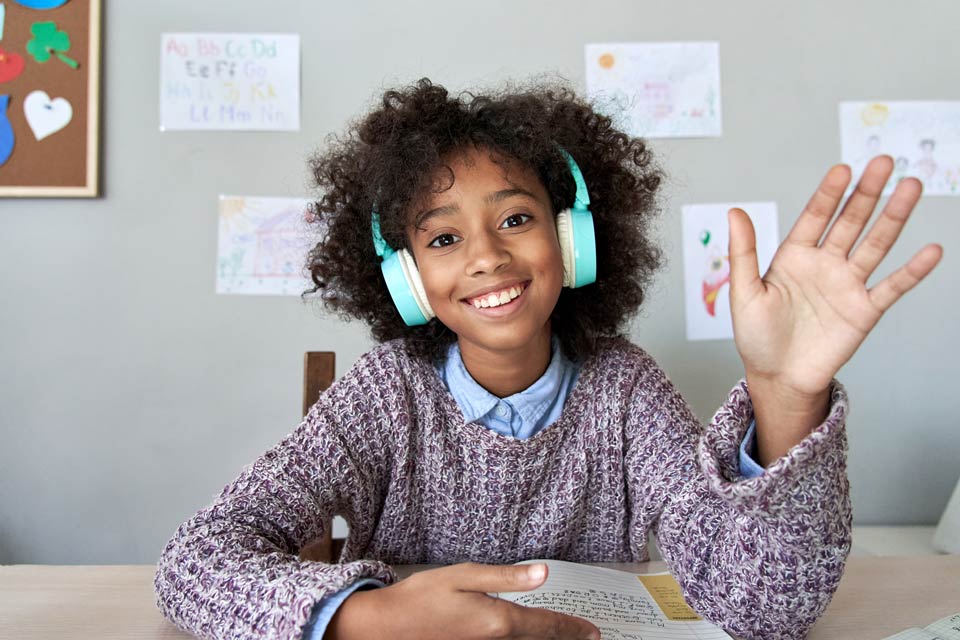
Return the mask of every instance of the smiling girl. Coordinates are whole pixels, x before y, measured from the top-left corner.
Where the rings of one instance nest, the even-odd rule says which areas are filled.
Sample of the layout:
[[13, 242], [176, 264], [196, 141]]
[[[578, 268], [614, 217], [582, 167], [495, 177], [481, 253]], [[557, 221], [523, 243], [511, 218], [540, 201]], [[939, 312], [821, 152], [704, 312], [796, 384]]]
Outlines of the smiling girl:
[[[499, 601], [488, 592], [531, 590], [545, 580], [544, 565], [510, 566], [531, 557], [584, 562], [646, 562], [651, 532], [691, 606], [707, 619], [745, 638], [801, 638], [826, 607], [839, 581], [850, 546], [851, 515], [845, 466], [847, 394], [833, 378], [888, 308], [936, 266], [942, 249], [932, 244], [871, 289], [865, 283], [894, 242], [921, 193], [917, 180], [904, 179], [863, 241], [854, 249], [893, 167], [889, 157], [875, 158], [838, 216], [837, 209], [851, 176], [846, 166], [831, 168], [762, 277], [758, 272], [753, 229], [745, 211], [730, 211], [730, 291], [735, 337], [745, 373], [707, 427], [700, 424], [654, 359], [620, 335], [640, 304], [661, 256], [648, 238], [660, 176], [643, 141], [625, 136], [570, 91], [550, 88], [454, 97], [427, 81], [384, 95], [383, 102], [312, 163], [323, 197], [315, 208], [326, 235], [309, 256], [314, 290], [332, 309], [367, 322], [379, 344], [319, 398], [299, 428], [248, 467], [212, 504], [183, 524], [165, 548], [156, 573], [157, 604], [180, 627], [209, 638], [599, 638], [598, 628], [579, 618]], [[337, 564], [300, 560], [298, 551], [321, 537], [334, 514], [346, 518], [351, 532]], [[398, 582], [391, 564], [447, 564]]]

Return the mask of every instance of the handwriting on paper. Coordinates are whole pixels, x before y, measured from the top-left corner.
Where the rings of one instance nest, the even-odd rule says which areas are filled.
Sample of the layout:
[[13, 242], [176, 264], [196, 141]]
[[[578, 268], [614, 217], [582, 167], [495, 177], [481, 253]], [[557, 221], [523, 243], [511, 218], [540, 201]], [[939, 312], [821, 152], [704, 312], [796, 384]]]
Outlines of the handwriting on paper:
[[569, 589], [554, 591], [541, 591], [525, 593], [513, 599], [517, 604], [566, 612], [572, 615], [583, 617], [609, 624], [664, 626], [665, 619], [651, 602], [626, 594], [593, 589], [577, 590]]

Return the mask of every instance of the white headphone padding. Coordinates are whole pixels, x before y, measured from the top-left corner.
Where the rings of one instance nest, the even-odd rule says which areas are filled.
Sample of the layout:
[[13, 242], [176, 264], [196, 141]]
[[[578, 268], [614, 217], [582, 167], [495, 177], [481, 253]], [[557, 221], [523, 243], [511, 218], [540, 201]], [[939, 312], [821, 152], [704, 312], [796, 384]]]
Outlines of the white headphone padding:
[[568, 209], [559, 213], [556, 218], [557, 233], [560, 246], [563, 268], [563, 286], [571, 288], [576, 281], [576, 277], [574, 253], [574, 240], [571, 219], [570, 210]]
[[410, 254], [405, 248], [398, 251], [399, 263], [402, 268], [413, 293], [413, 297], [415, 301], [427, 320], [431, 319], [436, 316], [430, 305], [420, 276], [414, 260]]

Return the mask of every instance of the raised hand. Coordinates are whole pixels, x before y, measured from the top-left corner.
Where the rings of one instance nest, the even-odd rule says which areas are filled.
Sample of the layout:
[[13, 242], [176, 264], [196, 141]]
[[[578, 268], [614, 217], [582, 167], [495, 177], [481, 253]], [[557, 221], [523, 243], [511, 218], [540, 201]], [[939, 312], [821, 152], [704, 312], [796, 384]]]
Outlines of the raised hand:
[[[921, 182], [910, 177], [901, 181], [862, 241], [854, 248], [874, 210], [894, 166], [890, 156], [879, 156], [870, 161], [855, 189], [837, 216], [836, 212], [851, 178], [849, 166], [839, 165], [831, 168], [778, 250], [766, 274], [761, 279], [757, 261], [755, 232], [747, 214], [738, 208], [729, 211], [731, 279], [730, 294], [735, 343], [743, 361], [752, 397], [755, 389], [777, 396], [776, 403], [784, 402], [802, 406], [805, 399], [825, 398], [829, 383], [843, 364], [849, 360], [886, 310], [930, 273], [942, 257], [942, 246], [932, 243], [919, 250], [908, 262], [869, 289], [866, 283], [895, 242], [921, 194]], [[765, 397], [768, 407], [775, 403]]]

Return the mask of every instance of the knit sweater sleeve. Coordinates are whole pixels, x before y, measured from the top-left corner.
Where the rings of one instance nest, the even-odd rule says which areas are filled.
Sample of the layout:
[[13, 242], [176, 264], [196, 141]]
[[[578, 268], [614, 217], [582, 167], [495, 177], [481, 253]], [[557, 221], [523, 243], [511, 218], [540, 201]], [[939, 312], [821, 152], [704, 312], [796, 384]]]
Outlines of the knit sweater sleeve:
[[322, 535], [333, 514], [342, 514], [349, 523], [366, 523], [379, 507], [385, 458], [377, 452], [378, 433], [373, 416], [388, 416], [400, 402], [400, 375], [384, 375], [384, 355], [367, 356], [320, 397], [298, 428], [249, 466], [213, 502], [180, 526], [161, 554], [155, 576], [156, 605], [177, 626], [202, 638], [219, 639], [266, 638], [299, 639], [316, 603], [362, 578], [374, 578], [387, 583], [395, 581], [395, 573], [381, 561], [364, 560], [334, 565], [298, 559], [298, 550]]
[[631, 491], [654, 516], [658, 546], [672, 573], [676, 576], [690, 605], [702, 616], [741, 638], [786, 639], [802, 638], [827, 606], [839, 582], [851, 543], [851, 512], [846, 466], [845, 417], [848, 403], [843, 387], [834, 380], [831, 386], [831, 405], [826, 420], [758, 477], [745, 480], [738, 477], [738, 446], [752, 419], [753, 409], [745, 381], [738, 382], [706, 428], [701, 425], [667, 377], [654, 365], [637, 386], [633, 397], [641, 403], [628, 440], [628, 476]]

